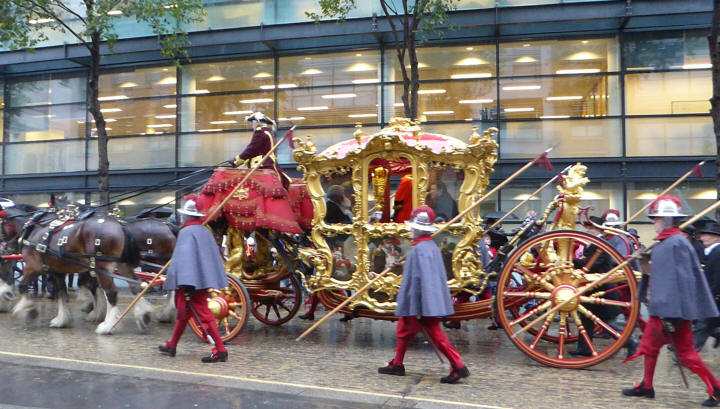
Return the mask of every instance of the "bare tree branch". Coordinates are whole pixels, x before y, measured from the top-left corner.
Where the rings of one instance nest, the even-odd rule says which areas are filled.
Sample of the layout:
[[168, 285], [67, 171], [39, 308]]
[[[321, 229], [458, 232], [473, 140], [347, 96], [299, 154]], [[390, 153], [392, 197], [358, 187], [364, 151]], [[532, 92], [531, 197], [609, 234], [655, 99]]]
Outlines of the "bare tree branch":
[[59, 7], [71, 14], [77, 17], [79, 20], [83, 22], [83, 24], [87, 24], [86, 20], [79, 14], [68, 7], [61, 1], [57, 2], [59, 3], [56, 3], [58, 7]]

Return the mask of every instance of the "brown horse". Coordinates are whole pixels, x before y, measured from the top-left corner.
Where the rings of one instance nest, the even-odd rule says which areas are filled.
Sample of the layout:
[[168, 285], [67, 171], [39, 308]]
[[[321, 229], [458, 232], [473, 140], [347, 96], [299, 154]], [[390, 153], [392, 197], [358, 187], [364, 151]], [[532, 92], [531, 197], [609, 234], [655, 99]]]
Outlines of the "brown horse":
[[[28, 296], [28, 286], [42, 274], [50, 272], [60, 275], [89, 271], [96, 273], [100, 286], [104, 292], [104, 297], [110, 306], [96, 330], [97, 334], [109, 334], [121, 311], [117, 305], [117, 291], [112, 278], [107, 274], [113, 272], [122, 258], [125, 241], [125, 235], [119, 221], [110, 216], [94, 216], [81, 221], [70, 221], [58, 227], [53, 222], [45, 223], [51, 216], [36, 213], [22, 232], [20, 246], [24, 262], [23, 277], [19, 285], [20, 299], [13, 309], [13, 315], [24, 315], [26, 319], [35, 319], [38, 314], [33, 302]], [[69, 324], [71, 318], [63, 297], [58, 297], [58, 314], [50, 323], [50, 327], [63, 327]], [[11, 207], [3, 210], [3, 221], [20, 219], [24, 209]], [[13, 288], [5, 285], [0, 288], [0, 298], [9, 298]], [[12, 227], [17, 231], [17, 224], [11, 223]], [[65, 282], [62, 278], [55, 283]]]

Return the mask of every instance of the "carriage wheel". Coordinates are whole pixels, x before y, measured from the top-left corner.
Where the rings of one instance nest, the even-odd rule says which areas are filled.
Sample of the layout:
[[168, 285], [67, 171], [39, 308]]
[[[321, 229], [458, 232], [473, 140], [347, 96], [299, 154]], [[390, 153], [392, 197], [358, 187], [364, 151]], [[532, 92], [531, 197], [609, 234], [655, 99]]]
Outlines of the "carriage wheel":
[[[231, 276], [227, 275], [229, 286], [219, 290], [215, 289], [208, 290], [208, 307], [215, 317], [223, 343], [231, 340], [240, 332], [247, 321], [250, 302], [250, 298], [247, 291], [241, 283]], [[192, 318], [189, 322], [192, 329], [198, 337], [207, 342], [197, 322]]]
[[[637, 285], [632, 271], [628, 266], [616, 272], [606, 285], [592, 289], [539, 323], [534, 325], [532, 329], [512, 338], [516, 332], [542, 314], [572, 296], [582, 287], [597, 280], [599, 273], [592, 274], [595, 263], [608, 258], [616, 265], [624, 260], [608, 243], [601, 239], [582, 232], [572, 231], [554, 231], [539, 235], [525, 242], [510, 255], [498, 280], [497, 299], [500, 323], [515, 345], [534, 360], [551, 366], [563, 368], [583, 368], [597, 364], [610, 357], [622, 347], [632, 334], [639, 311]], [[588, 343], [591, 356], [573, 356], [567, 351], [568, 334], [577, 334]], [[573, 255], [579, 245], [597, 247], [582, 269], [573, 267]], [[621, 330], [608, 319], [602, 318], [614, 316], [610, 309], [625, 308], [627, 312], [625, 325]], [[596, 336], [590, 341], [587, 331], [594, 331], [593, 327], [601, 328], [610, 335], [610, 339], [602, 339]], [[618, 299], [619, 289], [624, 289], [628, 296], [625, 300]], [[582, 323], [582, 316], [594, 323], [586, 328]], [[542, 342], [543, 338], [549, 338], [555, 342]], [[513, 306], [520, 304], [519, 308], [513, 313]]]
[[289, 274], [288, 276], [280, 280], [273, 285], [267, 287], [253, 292], [251, 303], [251, 311], [254, 317], [263, 323], [269, 325], [280, 325], [288, 321], [294, 317], [299, 310], [302, 304], [302, 293], [300, 283], [294, 274]]

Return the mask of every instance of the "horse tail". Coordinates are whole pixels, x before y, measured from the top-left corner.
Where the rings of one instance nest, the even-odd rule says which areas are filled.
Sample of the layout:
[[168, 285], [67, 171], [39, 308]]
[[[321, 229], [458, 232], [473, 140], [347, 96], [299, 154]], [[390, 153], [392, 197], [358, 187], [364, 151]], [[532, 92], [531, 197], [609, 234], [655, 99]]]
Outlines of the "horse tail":
[[140, 249], [135, 238], [129, 229], [127, 224], [123, 224], [122, 227], [125, 238], [126, 239], [124, 245], [121, 257], [121, 262], [125, 263], [129, 265], [135, 266], [139, 265], [140, 261]]

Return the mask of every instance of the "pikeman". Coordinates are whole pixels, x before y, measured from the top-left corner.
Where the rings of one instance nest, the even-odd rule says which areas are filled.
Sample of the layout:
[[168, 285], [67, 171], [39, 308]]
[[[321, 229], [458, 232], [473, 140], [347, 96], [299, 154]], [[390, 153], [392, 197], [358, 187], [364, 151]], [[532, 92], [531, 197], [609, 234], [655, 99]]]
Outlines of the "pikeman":
[[441, 317], [453, 314], [454, 310], [447, 282], [445, 267], [440, 251], [430, 234], [438, 229], [432, 224], [435, 218], [434, 211], [428, 206], [418, 206], [410, 215], [411, 221], [404, 222], [411, 228], [412, 248], [408, 254], [405, 262], [401, 286], [397, 295], [397, 304], [395, 315], [399, 317], [396, 331], [397, 343], [395, 357], [384, 367], [378, 368], [378, 373], [405, 376], [405, 369], [403, 363], [405, 353], [411, 341], [418, 332], [423, 332], [435, 348], [444, 354], [452, 365], [449, 375], [441, 378], [441, 383], [455, 383], [470, 374], [457, 351], [453, 348], [440, 326]]
[[170, 291], [175, 290], [175, 301], [177, 309], [177, 318], [171, 339], [158, 347], [161, 353], [174, 357], [176, 353], [176, 348], [189, 320], [194, 316], [200, 326], [204, 326], [215, 345], [210, 355], [202, 358], [203, 363], [224, 362], [228, 360], [228, 353], [223, 344], [214, 316], [208, 307], [207, 290], [211, 288], [221, 289], [228, 286], [225, 270], [215, 238], [208, 228], [202, 225], [204, 215], [197, 210], [195, 201], [188, 200], [179, 212], [185, 221], [180, 231], [164, 285], [164, 289]]
[[656, 199], [650, 207], [648, 216], [653, 220], [658, 243], [654, 248], [649, 258], [642, 252], [635, 252], [640, 261], [640, 266], [644, 274], [640, 290], [640, 301], [647, 303], [650, 317], [644, 331], [638, 352], [624, 361], [628, 361], [644, 355], [644, 378], [633, 387], [622, 390], [623, 395], [654, 398], [653, 378], [660, 349], [666, 344], [672, 343], [680, 363], [695, 373], [705, 382], [709, 396], [701, 405], [706, 406], [717, 406], [720, 402], [720, 382], [709, 370], [695, 349], [691, 329], [691, 321], [711, 318], [719, 315], [696, 253], [689, 241], [684, 237], [678, 227], [682, 218], [687, 216], [681, 213], [681, 202], [676, 196], [664, 195]]
[[[227, 161], [236, 167], [244, 164], [254, 168], [272, 148], [275, 142], [274, 133], [276, 126], [275, 122], [264, 114], [260, 112], [256, 112], [248, 116], [244, 119], [250, 122], [254, 131], [250, 142], [243, 151], [234, 158]], [[261, 169], [274, 169], [277, 173], [285, 188], [287, 190], [292, 179], [278, 166], [275, 154], [271, 153], [259, 167]]]

